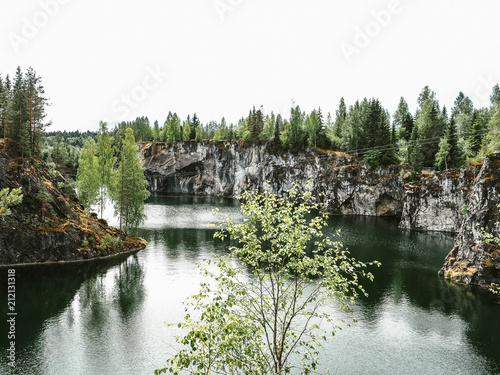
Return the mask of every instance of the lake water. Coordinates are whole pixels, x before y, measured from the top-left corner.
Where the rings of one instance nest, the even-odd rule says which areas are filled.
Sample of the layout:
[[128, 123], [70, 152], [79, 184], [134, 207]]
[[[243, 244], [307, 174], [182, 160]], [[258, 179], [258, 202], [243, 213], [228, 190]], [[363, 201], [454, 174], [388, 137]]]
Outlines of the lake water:
[[[149, 198], [146, 208], [148, 218], [137, 234], [149, 241], [149, 247], [133, 255], [95, 263], [26, 267], [16, 267], [16, 321], [15, 325], [16, 369], [11, 369], [8, 365], [7, 269], [1, 269], [0, 313], [2, 317], [0, 374], [62, 375], [67, 374], [118, 374], [123, 375], [152, 374], [155, 368], [163, 367], [166, 358], [174, 352], [173, 329], [167, 327], [164, 322], [178, 322], [183, 316], [182, 300], [197, 291], [201, 281], [196, 264], [213, 252], [224, 253], [226, 245], [213, 239], [214, 229], [206, 226], [214, 220], [212, 209], [217, 206], [223, 214], [239, 218], [238, 202], [230, 200], [187, 197], [183, 198]], [[328, 369], [335, 374], [500, 374], [500, 306], [490, 294], [473, 288], [455, 285], [438, 277], [437, 273], [453, 243], [453, 238], [438, 234], [428, 234], [399, 230], [396, 221], [377, 218], [331, 217], [329, 231], [341, 228], [341, 240], [360, 261], [379, 260], [383, 265], [374, 271], [376, 281], [363, 283], [370, 295], [353, 306], [357, 323], [340, 331], [325, 346], [321, 358], [322, 370]], [[110, 218], [110, 224], [117, 224], [116, 219]]]

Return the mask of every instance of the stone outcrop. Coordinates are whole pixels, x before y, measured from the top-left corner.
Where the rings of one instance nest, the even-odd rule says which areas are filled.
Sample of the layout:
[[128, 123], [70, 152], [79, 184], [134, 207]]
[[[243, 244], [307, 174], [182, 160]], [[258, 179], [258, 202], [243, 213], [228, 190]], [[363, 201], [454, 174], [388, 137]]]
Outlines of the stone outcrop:
[[471, 167], [465, 175], [465, 181], [470, 181], [470, 187], [465, 194], [462, 217], [459, 223], [459, 228], [453, 249], [448, 255], [444, 265], [438, 273], [444, 277], [460, 283], [488, 286], [492, 284], [500, 285], [500, 250], [494, 237], [498, 238], [500, 232], [498, 198], [500, 191], [499, 177], [500, 173], [500, 155], [498, 154], [490, 158], [486, 158], [477, 174], [471, 173]]
[[[493, 251], [486, 245], [479, 246], [480, 252], [470, 253], [474, 243], [482, 240], [470, 234], [470, 228], [482, 226], [495, 235], [499, 233], [495, 217], [495, 208], [498, 202], [500, 176], [498, 154], [488, 158], [482, 163], [440, 173], [428, 171], [413, 177], [402, 166], [369, 167], [361, 159], [337, 152], [319, 150], [293, 154], [288, 153], [282, 154], [270, 152], [267, 145], [246, 145], [240, 142], [206, 142], [146, 143], [141, 145], [141, 154], [151, 192], [159, 194], [187, 194], [232, 197], [236, 197], [246, 190], [262, 189], [266, 184], [273, 193], [282, 195], [295, 183], [303, 184], [311, 179], [313, 191], [324, 205], [326, 210], [332, 214], [400, 217], [400, 228], [428, 231], [458, 233], [457, 244], [447, 258], [442, 274], [457, 281], [484, 285], [496, 277], [500, 263], [497, 250]], [[479, 273], [469, 277], [476, 265]], [[480, 268], [478, 261], [483, 262], [487, 267]], [[460, 278], [460, 271], [465, 276]]]
[[277, 154], [269, 153], [266, 145], [246, 146], [240, 143], [230, 142], [215, 144], [211, 142], [184, 142], [175, 144], [155, 143], [142, 144], [141, 153], [150, 190], [154, 193], [183, 194], [235, 197], [248, 190], [262, 189], [266, 183], [272, 192], [282, 196], [295, 183], [302, 184], [311, 179], [313, 185], [312, 189], [325, 204], [327, 210], [333, 214], [387, 216], [398, 216], [402, 213], [404, 192], [399, 177], [401, 167], [393, 166], [385, 168], [371, 169], [359, 159], [333, 152], [309, 152], [298, 154]]
[[42, 160], [27, 158], [12, 158], [7, 153], [0, 151], [0, 189], [21, 187], [23, 198], [21, 203], [11, 207], [11, 214], [0, 218], [0, 265], [5, 265], [68, 261], [78, 261], [108, 257], [146, 247], [145, 241], [129, 236], [125, 233], [108, 226], [104, 220], [99, 220], [94, 216], [87, 216], [72, 189], [58, 172], [49, 170]]

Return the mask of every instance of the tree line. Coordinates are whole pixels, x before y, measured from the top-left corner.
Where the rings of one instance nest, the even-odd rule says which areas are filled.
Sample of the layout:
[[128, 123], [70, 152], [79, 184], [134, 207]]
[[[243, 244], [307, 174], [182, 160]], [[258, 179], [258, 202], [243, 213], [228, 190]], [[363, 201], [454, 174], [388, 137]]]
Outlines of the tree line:
[[138, 141], [170, 142], [207, 139], [216, 141], [241, 140], [252, 143], [259, 142], [270, 142], [278, 149], [295, 152], [311, 147], [341, 151], [364, 158], [371, 165], [398, 163], [407, 165], [415, 171], [434, 166], [440, 170], [456, 167], [464, 163], [486, 155], [498, 149], [500, 145], [500, 88], [498, 84], [493, 87], [488, 108], [475, 108], [471, 99], [462, 92], [458, 94], [450, 114], [445, 106], [441, 107], [434, 91], [426, 85], [418, 96], [416, 113], [412, 114], [405, 99], [401, 97], [396, 111], [392, 116], [377, 98], [358, 100], [348, 107], [342, 97], [334, 116], [328, 113], [325, 120], [320, 107], [307, 113], [294, 103], [287, 119], [280, 114], [264, 114], [264, 108], [253, 108], [235, 124], [226, 122], [225, 117], [219, 122], [213, 121], [203, 124], [195, 113], [182, 121], [176, 113], [169, 112], [162, 126], [156, 120], [152, 126], [147, 117], [138, 117], [133, 121], [119, 123], [115, 130], [131, 127]]
[[4, 138], [10, 138], [9, 146], [12, 152], [16, 155], [24, 157], [32, 156], [40, 154], [41, 144], [45, 128], [51, 124], [45, 120], [46, 116], [45, 108], [49, 104], [47, 98], [45, 98], [45, 91], [40, 78], [31, 67], [24, 72], [18, 67], [12, 82], [8, 74], [4, 79], [0, 76], [0, 105], [1, 133]]
[[[162, 125], [157, 121], [151, 124], [147, 117], [138, 117], [134, 120], [117, 124], [111, 132], [119, 148], [125, 136], [125, 129], [131, 128], [136, 141], [172, 142], [205, 139], [217, 141], [242, 140], [250, 143], [263, 142], [271, 143], [276, 150], [296, 152], [311, 147], [340, 151], [362, 157], [371, 165], [398, 163], [410, 166], [412, 170], [418, 171], [423, 168], [436, 167], [441, 170], [455, 167], [500, 149], [500, 88], [498, 84], [492, 88], [489, 107], [475, 108], [471, 99], [460, 91], [449, 114], [445, 106], [441, 107], [434, 91], [426, 85], [419, 94], [416, 111], [412, 114], [405, 99], [401, 97], [396, 111], [392, 116], [377, 98], [358, 100], [348, 107], [342, 97], [333, 117], [330, 112], [324, 117], [320, 107], [307, 113], [293, 102], [288, 118], [274, 113], [265, 114], [263, 107], [249, 109], [248, 116], [242, 116], [236, 124], [227, 122], [224, 117], [219, 122], [213, 121], [202, 123], [196, 113], [183, 120], [175, 113], [169, 112]], [[62, 169], [75, 170], [84, 139], [92, 133], [54, 133], [43, 139], [44, 132], [49, 123], [45, 121], [45, 109], [48, 104], [40, 78], [33, 69], [29, 68], [24, 72], [18, 67], [12, 83], [8, 75], [3, 79], [0, 75], [0, 118], [3, 137], [12, 139], [8, 144], [15, 154], [21, 156], [38, 155]]]

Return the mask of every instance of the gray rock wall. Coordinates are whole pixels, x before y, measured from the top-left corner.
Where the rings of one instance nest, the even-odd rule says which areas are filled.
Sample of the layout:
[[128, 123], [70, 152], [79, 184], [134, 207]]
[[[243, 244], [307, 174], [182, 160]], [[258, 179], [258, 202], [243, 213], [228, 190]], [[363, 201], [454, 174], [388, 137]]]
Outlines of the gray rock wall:
[[266, 183], [272, 192], [281, 195], [295, 183], [304, 184], [311, 179], [313, 191], [324, 205], [327, 211], [333, 214], [400, 217], [400, 227], [407, 229], [458, 233], [455, 247], [448, 256], [441, 274], [456, 281], [484, 285], [498, 279], [500, 266], [500, 253], [494, 244], [484, 245], [485, 241], [473, 233], [471, 228], [484, 227], [497, 236], [499, 232], [496, 216], [500, 183], [499, 154], [481, 163], [441, 173], [425, 172], [410, 181], [410, 174], [400, 166], [370, 168], [362, 160], [336, 152], [307, 151], [299, 154], [278, 154], [269, 152], [267, 145], [247, 145], [237, 142], [224, 142], [216, 143], [208, 142], [150, 143], [142, 144], [140, 152], [151, 192], [161, 194], [188, 194], [231, 197], [236, 197], [246, 190], [262, 189]]

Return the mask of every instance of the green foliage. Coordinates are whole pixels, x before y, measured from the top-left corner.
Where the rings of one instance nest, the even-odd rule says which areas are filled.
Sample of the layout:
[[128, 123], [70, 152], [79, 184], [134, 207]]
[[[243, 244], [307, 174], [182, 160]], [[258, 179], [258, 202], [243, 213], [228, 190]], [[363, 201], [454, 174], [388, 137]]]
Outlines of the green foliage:
[[[435, 156], [438, 151], [438, 143], [440, 139], [444, 134], [445, 130], [445, 120], [442, 116], [439, 110], [439, 105], [434, 93], [426, 86], [422, 91], [418, 99], [419, 105], [417, 112], [415, 126], [418, 129], [416, 135], [418, 136], [415, 140], [421, 145], [425, 144], [425, 147], [418, 147], [419, 158], [421, 162], [421, 166], [434, 166], [435, 162]], [[413, 131], [411, 137], [413, 141]]]
[[84, 145], [81, 151], [79, 159], [79, 167], [77, 173], [77, 177], [76, 181], [78, 190], [78, 195], [82, 203], [86, 209], [90, 209], [91, 205], [95, 204], [98, 200], [100, 183], [99, 182], [99, 162], [96, 156], [97, 148], [95, 141], [90, 138], [84, 140]]
[[377, 166], [381, 164], [381, 158], [382, 152], [378, 150], [371, 150], [367, 152], [366, 152], [364, 156], [364, 159], [368, 165], [373, 166], [371, 167]]
[[14, 205], [21, 203], [23, 197], [21, 193], [22, 190], [20, 186], [19, 188], [10, 189], [6, 188], [0, 190], [0, 218], [3, 216], [9, 215], [11, 212], [9, 208]]
[[182, 140], [185, 141], [189, 141], [189, 138], [191, 134], [191, 125], [189, 122], [185, 121], [183, 125], [182, 123]]
[[[330, 138], [333, 146], [339, 149], [345, 149], [342, 140], [347, 132], [346, 125], [347, 113], [347, 109], [343, 96], [340, 100], [339, 106], [336, 111], [336, 115], [335, 122], [333, 125], [332, 133]], [[327, 122], [331, 122], [331, 118], [330, 120]]]
[[41, 83], [41, 79], [30, 66], [24, 74], [18, 66], [16, 73], [13, 87], [10, 86], [10, 82], [7, 78], [5, 83], [0, 84], [0, 107], [2, 114], [3, 136], [11, 138], [10, 148], [13, 153], [20, 156], [25, 157], [33, 155], [40, 155], [40, 146], [42, 137], [45, 129], [50, 123], [45, 122], [46, 113], [44, 108], [48, 105], [47, 100], [44, 96], [45, 92]]
[[[40, 214], [40, 218], [43, 220], [45, 216], [46, 206], [50, 203], [51, 199], [51, 197], [46, 188], [44, 180], [41, 180], [39, 186], [38, 193], [37, 191], [36, 197], [40, 202], [41, 203]], [[51, 206], [49, 206], [51, 210], [48, 212], [52, 211]]]
[[132, 129], [127, 128], [120, 152], [120, 158], [118, 168], [113, 172], [111, 184], [111, 194], [115, 204], [115, 213], [119, 215], [120, 219], [120, 228], [121, 230], [123, 221], [126, 231], [130, 228], [135, 228], [143, 222], [145, 218], [144, 211], [144, 201], [150, 194], [146, 188], [147, 184], [144, 174], [144, 169], [139, 158], [137, 145], [136, 145]]
[[407, 141], [410, 139], [412, 132], [414, 124], [413, 116], [411, 114], [407, 103], [403, 97], [401, 97], [396, 112], [394, 113], [393, 126], [397, 132], [399, 139], [403, 139]]
[[288, 121], [285, 120], [284, 129], [282, 133], [280, 138], [282, 143], [285, 148], [291, 151], [297, 151], [303, 148], [303, 142], [305, 138], [304, 129], [305, 113], [301, 111], [300, 107], [298, 105], [291, 108], [290, 120]]
[[451, 147], [448, 141], [448, 139], [445, 135], [441, 140], [439, 144], [439, 148], [437, 153], [436, 156], [436, 162], [435, 164], [437, 168], [441, 171], [448, 169], [448, 161], [450, 154]]
[[203, 128], [201, 126], [197, 126], [196, 128], [195, 135], [195, 140], [197, 141], [201, 141], [203, 138]]
[[107, 233], [107, 234], [103, 236], [100, 240], [101, 245], [104, 249], [113, 248], [117, 249], [120, 248], [123, 242], [121, 238], [116, 236], [112, 236], [111, 234]]
[[85, 236], [84, 240], [82, 240], [81, 246], [83, 247], [87, 247], [89, 244], [89, 242]]
[[177, 325], [187, 333], [183, 336], [178, 336], [176, 341], [185, 347], [167, 361], [166, 367], [155, 371], [156, 375], [168, 372], [177, 374], [184, 370], [191, 374], [284, 374], [296, 369], [307, 375], [318, 368], [317, 356], [327, 333], [335, 333], [341, 322], [328, 307], [334, 300], [342, 310], [350, 311], [348, 304], [366, 293], [358, 281], [364, 276], [371, 280], [373, 276], [364, 270], [368, 264], [353, 260], [341, 244], [322, 234], [326, 223], [324, 215], [319, 214], [311, 218], [310, 213], [320, 208], [310, 191], [300, 192], [295, 188], [287, 192], [288, 198], [283, 200], [267, 191], [263, 193], [244, 193], [241, 209], [245, 220], [239, 225], [228, 218], [220, 225], [221, 231], [216, 234], [217, 238], [235, 240], [238, 245], [230, 247], [231, 253], [227, 256], [214, 256], [206, 262], [217, 267], [217, 272], [202, 267], [202, 274], [212, 280], [202, 284], [200, 292], [187, 300], [185, 319]]
[[100, 122], [99, 127], [99, 131], [97, 137], [96, 153], [98, 169], [97, 172], [98, 176], [99, 188], [98, 201], [100, 206], [101, 218], [102, 218], [108, 190], [111, 186], [112, 169], [117, 157], [114, 156], [115, 150], [113, 146], [113, 137], [110, 136], [105, 122]]
[[408, 162], [410, 169], [414, 172], [422, 170], [424, 157], [422, 149], [423, 147], [419, 139], [418, 132], [418, 127], [413, 127], [412, 134], [408, 146]]
[[500, 285], [498, 284], [492, 283], [491, 285], [490, 283], [489, 289], [492, 293], [496, 294], [500, 294]]
[[500, 149], [500, 105], [490, 110], [490, 116], [489, 120], [488, 125], [489, 130], [485, 137], [483, 142], [482, 153], [486, 155], [490, 154]]
[[324, 126], [322, 117], [321, 108], [317, 110], [313, 110], [310, 114], [306, 116], [305, 123], [305, 131], [307, 135], [307, 140], [308, 146], [319, 147], [326, 147], [326, 132]]

